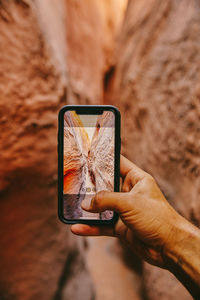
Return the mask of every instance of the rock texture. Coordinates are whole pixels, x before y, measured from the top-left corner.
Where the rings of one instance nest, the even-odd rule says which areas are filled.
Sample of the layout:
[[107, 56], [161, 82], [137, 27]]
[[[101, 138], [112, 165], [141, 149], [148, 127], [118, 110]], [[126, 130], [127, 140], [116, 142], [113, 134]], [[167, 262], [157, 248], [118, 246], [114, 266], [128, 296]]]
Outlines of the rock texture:
[[[57, 113], [59, 108], [66, 103], [66, 93], [67, 81], [63, 67], [66, 63], [61, 55], [57, 60], [51, 41], [52, 27], [47, 28], [50, 35], [41, 31], [38, 6], [32, 1], [0, 1], [0, 46], [1, 50], [0, 61], [0, 101], [1, 143], [0, 148], [1, 156], [0, 187], [1, 196], [0, 207], [0, 299], [6, 300], [15, 299], [25, 300], [46, 299], [69, 299], [67, 295], [74, 299], [92, 299], [94, 295], [91, 280], [86, 268], [83, 255], [84, 251], [83, 239], [75, 239], [67, 228], [58, 221], [57, 214], [57, 155], [56, 151], [57, 137]], [[61, 2], [54, 1], [52, 5], [56, 13], [56, 8], [60, 11]], [[78, 285], [75, 290], [73, 285], [81, 280], [87, 292], [83, 294], [83, 287]], [[58, 49], [63, 47], [61, 39], [57, 44]], [[73, 268], [82, 270], [73, 273]]]
[[[102, 81], [105, 66], [111, 63], [111, 54], [115, 46], [110, 44], [114, 37], [114, 33], [121, 20], [122, 15], [114, 1], [100, 1], [87, 1], [87, 5], [83, 6], [83, 1], [51, 0], [53, 1], [31, 0], [12, 1], [2, 0], [0, 4], [0, 113], [1, 134], [0, 207], [0, 299], [5, 300], [15, 299], [19, 300], [52, 299], [56, 300], [67, 299], [78, 299], [89, 300], [95, 299], [95, 287], [92, 282], [86, 266], [84, 256], [86, 244], [84, 239], [73, 236], [68, 229], [57, 220], [57, 155], [56, 151], [57, 137], [57, 112], [62, 105], [69, 103], [93, 103], [101, 100], [102, 92]], [[96, 28], [101, 37], [96, 35]], [[98, 29], [97, 23], [101, 24]], [[82, 51], [82, 47], [87, 50]]]
[[[122, 152], [137, 164], [149, 172], [155, 177], [168, 200], [176, 209], [180, 213], [197, 225], [200, 226], [200, 203], [199, 199], [200, 185], [200, 106], [199, 95], [200, 59], [200, 25], [199, 16], [200, 4], [195, 1], [175, 1], [171, 0], [163, 1], [153, 0], [149, 1], [141, 0], [136, 1], [130, 0], [128, 6], [123, 27], [120, 36], [116, 55], [117, 63], [115, 72], [109, 83], [109, 87], [105, 96], [106, 104], [112, 99], [112, 103], [118, 106], [122, 113]], [[148, 299], [176, 299], [177, 293], [181, 299], [191, 299], [187, 291], [175, 281], [174, 277], [166, 272], [150, 266], [145, 266], [145, 273], [148, 272], [145, 282]]]
[[90, 213], [81, 209], [81, 202], [84, 201], [90, 202], [95, 192], [103, 190], [114, 191], [114, 114], [108, 111], [99, 116], [91, 115], [87, 116], [79, 115], [74, 111], [67, 111], [64, 115], [64, 179], [64, 194], [63, 198], [64, 202], [64, 218], [69, 219], [89, 218], [98, 219], [109, 219], [113, 217], [113, 212], [107, 211], [100, 213]]
[[108, 111], [103, 113], [103, 115], [99, 116], [97, 120], [96, 127], [94, 134], [92, 138], [90, 150], [88, 160], [89, 158], [89, 167], [90, 173], [93, 179], [97, 192], [103, 190], [114, 191], [114, 131], [114, 126], [115, 122], [113, 113]]
[[165, 0], [129, 0], [121, 32], [119, 32], [127, 0], [54, 0], [50, 1], [34, 0], [11, 1], [1, 0], [0, 5], [0, 120], [1, 127], [0, 214], [0, 298], [4, 300], [67, 299], [113, 299], [117, 292], [119, 299], [127, 300], [132, 299], [164, 300], [180, 298], [186, 300], [192, 299], [188, 293], [169, 272], [145, 264], [141, 269], [141, 262], [134, 258], [113, 239], [84, 239], [72, 236], [68, 228], [58, 222], [56, 215], [57, 207], [57, 162], [56, 147], [57, 113], [61, 106], [68, 103], [79, 104], [113, 104], [119, 107], [122, 113], [122, 152], [140, 166], [154, 175], [170, 203], [182, 214], [198, 226], [200, 225], [200, 203], [199, 199], [200, 185], [199, 173], [200, 159], [200, 91], [199, 87], [200, 67], [200, 23], [199, 19], [200, 3], [194, 0]]
[[86, 0], [82, 1], [78, 0], [66, 0], [67, 36], [67, 49], [68, 71], [70, 83], [69, 92], [69, 103], [88, 104], [100, 104], [102, 101], [103, 93], [104, 75], [114, 63], [113, 58], [115, 47], [115, 40], [122, 22], [127, 0]]
[[96, 287], [96, 300], [139, 300], [143, 299], [140, 297], [141, 291], [141, 279], [139, 267], [136, 272], [133, 272], [133, 267], [131, 264], [131, 259], [130, 259], [133, 254], [129, 257], [127, 250], [123, 249], [121, 243], [117, 239], [103, 236], [98, 238], [90, 237], [87, 238], [88, 242], [87, 260], [87, 264], [91, 274], [94, 284]]

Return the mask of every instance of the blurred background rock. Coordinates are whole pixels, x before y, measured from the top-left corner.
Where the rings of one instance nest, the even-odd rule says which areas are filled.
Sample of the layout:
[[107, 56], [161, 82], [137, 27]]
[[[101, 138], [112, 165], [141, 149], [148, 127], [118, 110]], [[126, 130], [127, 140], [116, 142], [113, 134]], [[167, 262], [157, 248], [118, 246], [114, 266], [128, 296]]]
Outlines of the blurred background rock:
[[200, 2], [193, 0], [128, 0], [53, 0], [49, 1], [35, 0], [0, 0], [0, 111], [1, 133], [0, 206], [0, 300], [63, 300], [67, 299], [82, 300], [128, 300], [132, 299], [157, 300], [179, 299], [190, 300], [190, 295], [170, 273], [142, 262], [115, 239], [106, 237], [86, 238], [73, 236], [68, 227], [60, 223], [57, 218], [57, 112], [64, 104], [115, 104], [122, 112], [122, 151], [126, 156], [155, 177], [168, 200], [179, 212], [199, 227], [200, 221], [200, 82]]

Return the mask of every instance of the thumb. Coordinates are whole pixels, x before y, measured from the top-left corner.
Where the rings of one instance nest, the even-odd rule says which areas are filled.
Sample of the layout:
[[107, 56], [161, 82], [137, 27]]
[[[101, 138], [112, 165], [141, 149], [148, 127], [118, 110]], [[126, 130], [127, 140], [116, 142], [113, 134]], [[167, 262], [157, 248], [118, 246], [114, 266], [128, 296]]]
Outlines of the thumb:
[[115, 211], [119, 213], [123, 211], [124, 209], [124, 203], [125, 197], [124, 197], [126, 193], [114, 192], [100, 191], [92, 198], [90, 203], [88, 205], [88, 202], [84, 201], [82, 202], [81, 206], [84, 210], [92, 212], [101, 212], [107, 210], [111, 210]]

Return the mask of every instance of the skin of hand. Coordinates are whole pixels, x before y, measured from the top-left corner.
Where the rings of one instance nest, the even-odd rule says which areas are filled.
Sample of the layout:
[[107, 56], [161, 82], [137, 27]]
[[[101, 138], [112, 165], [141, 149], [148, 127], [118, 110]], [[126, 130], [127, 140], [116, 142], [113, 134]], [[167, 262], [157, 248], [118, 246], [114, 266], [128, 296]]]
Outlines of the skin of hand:
[[83, 224], [75, 224], [71, 226], [71, 231], [75, 234], [85, 236], [97, 236], [104, 235], [117, 237], [130, 247], [134, 253], [151, 264], [167, 269], [173, 273], [186, 287], [195, 299], [200, 299], [200, 230], [176, 212], [173, 208], [167, 201], [152, 176], [140, 169], [127, 159], [121, 155], [120, 162], [120, 173], [123, 181], [121, 192], [111, 192], [101, 191], [94, 196], [89, 207], [82, 201], [82, 208], [90, 212], [101, 212], [107, 210], [111, 210], [116, 211], [119, 215], [119, 219], [114, 225], [94, 226]]
[[72, 225], [71, 229], [73, 233], [80, 235], [94, 236], [99, 235], [106, 235], [119, 237], [123, 242], [129, 245], [136, 254], [150, 263], [161, 267], [165, 267], [162, 255], [163, 249], [170, 238], [170, 235], [172, 231], [173, 223], [177, 221], [180, 217], [176, 212], [169, 204], [158, 187], [153, 177], [136, 166], [125, 157], [121, 156], [120, 163], [120, 173], [123, 180], [122, 188], [122, 192], [116, 193], [101, 191], [92, 199], [90, 207], [87, 207], [83, 201], [82, 208], [91, 212], [101, 212], [108, 209], [118, 212], [120, 217], [115, 225], [111, 226], [93, 226], [78, 224]]

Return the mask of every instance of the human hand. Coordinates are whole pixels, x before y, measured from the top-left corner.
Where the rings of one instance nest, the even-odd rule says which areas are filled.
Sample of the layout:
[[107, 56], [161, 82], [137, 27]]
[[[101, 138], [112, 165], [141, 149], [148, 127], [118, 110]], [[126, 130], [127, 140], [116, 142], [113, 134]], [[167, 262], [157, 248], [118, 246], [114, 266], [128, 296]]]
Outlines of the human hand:
[[76, 224], [71, 226], [71, 231], [75, 234], [85, 236], [97, 236], [101, 235], [114, 236], [125, 242], [136, 254], [150, 263], [165, 268], [164, 253], [165, 246], [169, 246], [173, 241], [174, 224], [181, 221], [181, 217], [169, 204], [157, 185], [153, 177], [136, 166], [125, 157], [121, 156], [120, 163], [120, 173], [123, 180], [122, 188], [122, 192], [110, 192], [102, 191], [96, 194], [88, 208], [84, 202], [82, 202], [82, 208], [90, 212], [101, 212], [107, 210], [113, 210], [120, 214], [117, 222], [111, 226], [107, 225], [103, 226], [92, 226], [84, 224]]

